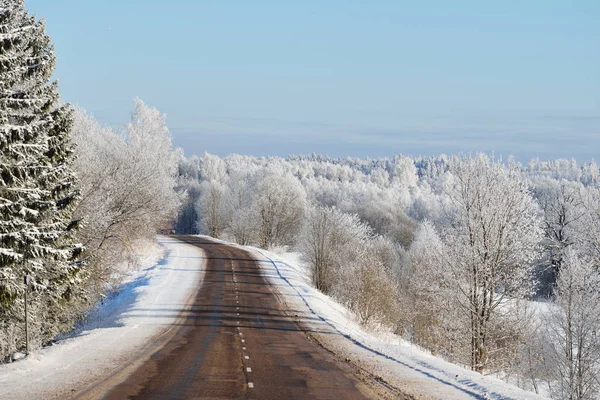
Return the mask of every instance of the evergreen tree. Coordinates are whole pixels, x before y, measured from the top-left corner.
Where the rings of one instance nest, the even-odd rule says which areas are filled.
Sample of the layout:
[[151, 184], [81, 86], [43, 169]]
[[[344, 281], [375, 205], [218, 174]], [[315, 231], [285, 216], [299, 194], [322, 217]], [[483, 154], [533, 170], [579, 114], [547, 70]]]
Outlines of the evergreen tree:
[[23, 334], [14, 326], [21, 326], [25, 275], [31, 275], [32, 338], [39, 343], [55, 334], [64, 304], [72, 297], [78, 277], [79, 265], [73, 261], [79, 251], [70, 233], [75, 224], [71, 219], [72, 211], [77, 198], [75, 177], [71, 169], [73, 153], [69, 135], [72, 123], [71, 109], [65, 105], [58, 105], [57, 82], [49, 83], [56, 60], [49, 36], [45, 32], [44, 22], [37, 20], [24, 9], [24, 0], [0, 0], [0, 339], [0, 356], [21, 347], [24, 342]]

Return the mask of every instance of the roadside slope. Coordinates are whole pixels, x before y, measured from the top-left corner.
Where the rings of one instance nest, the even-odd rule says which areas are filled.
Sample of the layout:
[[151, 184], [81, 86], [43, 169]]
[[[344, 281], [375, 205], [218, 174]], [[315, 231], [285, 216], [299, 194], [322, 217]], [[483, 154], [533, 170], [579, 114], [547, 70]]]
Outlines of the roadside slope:
[[118, 294], [103, 305], [98, 319], [81, 328], [69, 338], [61, 341], [54, 346], [37, 351], [24, 360], [10, 364], [0, 365], [0, 398], [21, 399], [43, 398], [54, 399], [70, 397], [93, 385], [97, 381], [115, 373], [126, 372], [122, 366], [126, 366], [142, 354], [153, 349], [171, 334], [172, 326], [186, 306], [190, 297], [194, 295], [202, 279], [204, 262], [202, 250], [172, 238], [160, 236], [157, 241], [166, 248], [167, 255], [154, 266], [137, 272], [133, 280], [122, 288]]
[[281, 257], [261, 249], [246, 247], [258, 261], [264, 275], [295, 315], [309, 334], [325, 348], [346, 359], [346, 361], [376, 376], [406, 394], [419, 399], [495, 399], [500, 400], [543, 399], [543, 397], [492, 377], [484, 376], [431, 355], [393, 334], [368, 332], [356, 323], [347, 309], [311, 286], [307, 271], [299, 261], [297, 254], [289, 253]]

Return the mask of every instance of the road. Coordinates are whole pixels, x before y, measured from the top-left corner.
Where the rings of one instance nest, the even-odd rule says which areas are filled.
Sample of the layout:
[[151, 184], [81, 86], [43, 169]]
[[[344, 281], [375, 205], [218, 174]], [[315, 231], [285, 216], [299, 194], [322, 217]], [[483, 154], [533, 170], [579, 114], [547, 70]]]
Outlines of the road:
[[257, 263], [245, 250], [193, 236], [178, 236], [180, 240], [202, 248], [206, 258], [206, 273], [193, 303], [185, 313], [172, 338], [144, 360], [136, 370], [123, 381], [111, 387], [102, 397], [109, 399], [234, 399], [238, 398], [259, 399], [353, 399], [377, 398], [378, 394], [368, 382], [358, 376], [351, 366], [339, 360], [308, 337], [294, 319], [294, 315], [279, 302], [268, 282], [261, 274]]

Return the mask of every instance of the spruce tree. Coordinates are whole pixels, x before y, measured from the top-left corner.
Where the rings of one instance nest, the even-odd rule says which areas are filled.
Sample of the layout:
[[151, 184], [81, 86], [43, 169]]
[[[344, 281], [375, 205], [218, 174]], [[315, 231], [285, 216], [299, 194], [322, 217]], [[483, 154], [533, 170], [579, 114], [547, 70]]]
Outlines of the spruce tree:
[[24, 279], [27, 274], [31, 277], [30, 287], [32, 302], [33, 337], [39, 342], [55, 335], [63, 306], [69, 301], [77, 284], [79, 267], [74, 261], [79, 249], [73, 242], [72, 229], [75, 224], [71, 219], [74, 206], [77, 199], [76, 180], [71, 168], [74, 155], [69, 133], [72, 123], [71, 108], [66, 105], [60, 105], [56, 82], [50, 83], [56, 60], [49, 36], [45, 32], [44, 22], [28, 14], [22, 0], [0, 0], [0, 339], [0, 356], [23, 346], [24, 340], [20, 331], [14, 326], [20, 326], [23, 319], [23, 294], [26, 289]]

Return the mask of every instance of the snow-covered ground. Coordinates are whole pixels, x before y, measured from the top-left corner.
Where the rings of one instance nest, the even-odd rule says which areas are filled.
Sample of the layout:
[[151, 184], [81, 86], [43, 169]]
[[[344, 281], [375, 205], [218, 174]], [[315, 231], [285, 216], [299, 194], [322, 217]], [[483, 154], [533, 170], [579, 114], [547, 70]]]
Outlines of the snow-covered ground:
[[275, 290], [279, 292], [291, 311], [298, 316], [298, 320], [326, 347], [353, 363], [382, 378], [387, 382], [418, 398], [455, 399], [542, 399], [542, 397], [492, 377], [482, 375], [445, 361], [423, 351], [389, 332], [369, 332], [357, 324], [349, 311], [329, 297], [311, 287], [307, 271], [300, 261], [298, 253], [286, 253], [280, 256], [260, 249], [245, 247], [252, 252]]
[[[63, 398], [69, 394], [90, 388], [96, 382], [116, 373], [126, 375], [137, 366], [130, 361], [151, 350], [170, 337], [171, 327], [201, 280], [204, 267], [202, 250], [168, 237], [160, 237], [159, 242], [166, 250], [166, 256], [159, 262], [150, 262], [147, 267], [134, 274], [117, 295], [110, 298], [90, 317], [85, 325], [57, 344], [31, 354], [27, 359], [10, 364], [0, 365], [0, 398], [21, 399], [42, 398], [46, 399]], [[480, 398], [499, 399], [541, 399], [541, 397], [494, 378], [478, 374], [430, 355], [391, 333], [367, 331], [357, 324], [349, 311], [329, 297], [311, 287], [307, 272], [296, 253], [288, 253], [278, 256], [260, 249], [244, 247], [254, 255], [273, 288], [288, 305], [289, 310], [324, 346], [364, 369], [417, 398], [466, 399]]]
[[141, 354], [154, 349], [156, 345], [167, 339], [174, 323], [201, 281], [204, 268], [203, 252], [198, 248], [181, 242], [169, 237], [158, 237], [158, 243], [163, 246], [159, 252], [155, 250], [146, 255], [145, 267], [131, 275], [130, 279], [117, 294], [109, 298], [92, 314], [84, 325], [53, 346], [31, 353], [27, 359], [10, 364], [0, 365], [0, 399], [41, 399], [64, 398], [68, 395], [93, 386], [94, 382], [116, 373], [125, 374], [136, 365], [129, 362]]

